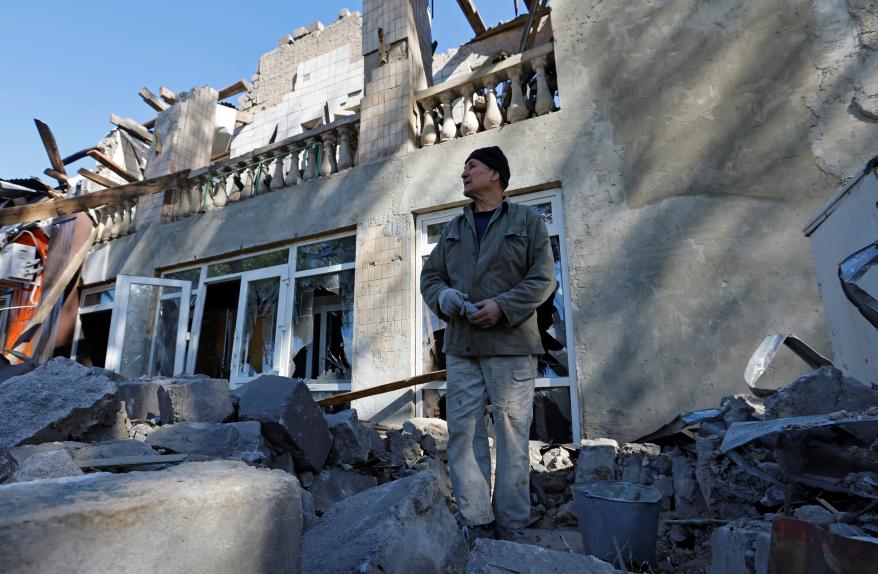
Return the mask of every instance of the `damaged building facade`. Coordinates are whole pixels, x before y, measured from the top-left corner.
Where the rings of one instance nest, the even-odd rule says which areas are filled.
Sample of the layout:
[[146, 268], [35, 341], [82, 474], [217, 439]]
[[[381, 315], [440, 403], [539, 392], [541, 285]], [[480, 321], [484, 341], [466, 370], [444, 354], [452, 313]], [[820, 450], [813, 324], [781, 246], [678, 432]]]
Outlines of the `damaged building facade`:
[[[499, 145], [513, 165], [508, 197], [538, 210], [549, 228], [560, 288], [540, 310], [546, 352], [540, 360], [534, 438], [558, 444], [595, 436], [630, 440], [654, 430], [681, 412], [719, 403], [720, 397], [743, 390], [742, 368], [764, 334], [792, 330], [826, 353], [830, 349], [812, 258], [802, 226], [839, 184], [857, 171], [878, 146], [878, 19], [872, 3], [860, 0], [590, 2], [555, 0], [540, 18], [528, 15], [477, 33], [473, 40], [450, 52], [433, 55], [428, 1], [364, 0], [361, 13], [343, 11], [336, 23], [299, 28], [262, 57], [252, 82], [143, 96], [159, 113], [145, 126], [122, 118], [96, 151], [108, 159], [73, 183], [97, 222], [82, 262], [80, 288], [64, 300], [54, 322], [68, 318], [69, 342], [55, 339], [74, 359], [132, 376], [198, 373], [228, 380], [233, 389], [267, 372], [305, 379], [316, 394], [354, 391], [443, 369], [442, 325], [418, 297], [418, 270], [448, 221], [462, 208], [460, 171], [473, 148]], [[443, 382], [436, 381], [353, 401], [361, 419], [387, 423], [443, 414]], [[66, 241], [73, 247], [92, 225], [81, 212]], [[787, 382], [795, 365], [779, 366], [779, 378]]]

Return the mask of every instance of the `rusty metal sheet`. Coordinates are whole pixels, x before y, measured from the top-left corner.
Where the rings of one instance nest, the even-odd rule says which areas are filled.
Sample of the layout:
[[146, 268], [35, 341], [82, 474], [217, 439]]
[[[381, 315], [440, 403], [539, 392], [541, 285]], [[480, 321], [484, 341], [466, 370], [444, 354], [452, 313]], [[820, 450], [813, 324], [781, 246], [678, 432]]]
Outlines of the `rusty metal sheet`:
[[878, 543], [868, 540], [840, 536], [807, 522], [783, 516], [778, 516], [773, 520], [772, 527], [768, 570], [768, 574], [878, 574]]

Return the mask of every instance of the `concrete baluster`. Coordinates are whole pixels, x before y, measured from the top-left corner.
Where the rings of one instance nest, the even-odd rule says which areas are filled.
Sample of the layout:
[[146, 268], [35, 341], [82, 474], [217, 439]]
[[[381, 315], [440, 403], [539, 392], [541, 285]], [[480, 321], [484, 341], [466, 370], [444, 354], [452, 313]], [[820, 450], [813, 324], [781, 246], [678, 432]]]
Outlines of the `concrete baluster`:
[[470, 84], [466, 84], [462, 88], [464, 111], [462, 122], [460, 126], [460, 132], [462, 136], [474, 135], [478, 130], [479, 126], [479, 122], [477, 117], [473, 108], [473, 103], [474, 87]]
[[485, 130], [493, 129], [499, 127], [502, 122], [502, 115], [498, 105], [495, 91], [496, 85], [496, 81], [494, 77], [489, 76], [485, 81], [486, 93], [486, 108], [483, 120], [483, 126]]
[[129, 234], [130, 222], [130, 215], [128, 206], [127, 202], [124, 202], [119, 205], [119, 217], [120, 221], [119, 228], [119, 236], [124, 236]]
[[301, 149], [294, 149], [289, 156], [289, 168], [284, 178], [285, 185], [289, 187], [297, 185], [301, 176], [299, 165]]
[[349, 127], [343, 126], [338, 129], [338, 149], [337, 170], [340, 171], [350, 168], [353, 164], [353, 160], [351, 152], [350, 141], [351, 131]]
[[317, 146], [318, 140], [315, 138], [311, 138], [306, 141], [307, 146], [306, 159], [306, 163], [303, 172], [303, 181], [309, 181], [317, 177], [318, 173], [317, 172], [318, 167], [317, 164]]
[[238, 173], [229, 173], [226, 182], [226, 188], [228, 195], [228, 202], [239, 202], [242, 198], [242, 194], [243, 184]]
[[452, 95], [450, 92], [446, 92], [440, 95], [443, 118], [442, 128], [440, 134], [440, 142], [451, 140], [456, 136], [457, 128], [452, 116]]
[[535, 113], [538, 115], [543, 115], [552, 111], [554, 104], [553, 94], [549, 90], [546, 72], [546, 68], [547, 62], [545, 56], [535, 59], [533, 64], [537, 81], [537, 93], [535, 107]]
[[511, 96], [511, 102], [507, 110], [507, 120], [512, 123], [528, 118], [529, 112], [522, 93], [521, 78], [521, 72], [518, 67], [509, 73]]
[[274, 159], [273, 164], [271, 181], [269, 186], [269, 190], [273, 191], [284, 187], [284, 163], [287, 156], [287, 151], [285, 148], [278, 151], [279, 155]]
[[126, 202], [126, 207], [129, 214], [128, 218], [129, 220], [128, 233], [132, 234], [136, 232], [136, 220], [137, 204], [136, 200], [131, 200]]
[[323, 147], [323, 152], [319, 169], [319, 175], [325, 177], [338, 170], [333, 168], [333, 164], [335, 164], [335, 135], [331, 132], [324, 132], [321, 136]]
[[226, 187], [227, 183], [226, 177], [220, 172], [213, 180], [212, 188], [213, 194], [212, 200], [213, 204], [216, 208], [222, 208], [228, 203], [228, 196]]
[[118, 205], [109, 206], [110, 214], [109, 227], [110, 225], [109, 238], [111, 240], [119, 237], [121, 226], [121, 215], [119, 207]]
[[432, 99], [427, 99], [421, 102], [423, 109], [423, 115], [422, 128], [420, 136], [420, 143], [421, 147], [426, 147], [434, 145], [438, 138], [435, 122], [432, 114], [432, 110], [434, 103]]

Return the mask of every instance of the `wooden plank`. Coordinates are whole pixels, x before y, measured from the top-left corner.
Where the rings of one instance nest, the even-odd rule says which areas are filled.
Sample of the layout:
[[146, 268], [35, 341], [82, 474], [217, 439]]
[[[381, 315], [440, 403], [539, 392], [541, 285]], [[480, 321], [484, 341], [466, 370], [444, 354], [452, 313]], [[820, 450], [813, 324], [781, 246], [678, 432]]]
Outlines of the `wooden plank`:
[[162, 464], [177, 463], [183, 462], [188, 458], [189, 454], [172, 454], [168, 455], [151, 455], [127, 456], [99, 459], [91, 459], [75, 461], [80, 468], [98, 469], [109, 469], [123, 467], [131, 467]]
[[234, 83], [219, 90], [218, 101], [221, 101], [235, 95], [250, 91], [252, 87], [251, 87], [250, 83], [242, 79]]
[[188, 177], [190, 170], [182, 170], [175, 173], [135, 183], [123, 185], [79, 196], [33, 204], [17, 206], [4, 209], [0, 209], [0, 225], [8, 225], [42, 220], [58, 216], [85, 211], [108, 204], [112, 204], [169, 189], [179, 187]]
[[[47, 124], [35, 118], [34, 121], [44, 146], [47, 152], [52, 167], [56, 172], [67, 175], [58, 148], [57, 143], [51, 130]], [[66, 183], [66, 180], [61, 182]]]
[[90, 147], [80, 150], [62, 159], [62, 163], [66, 166], [87, 156], [87, 155], [90, 150], [97, 149], [95, 146], [90, 146]]
[[139, 94], [146, 104], [156, 111], [159, 112], [163, 111], [169, 107], [169, 105], [160, 99], [158, 95], [152, 93], [148, 88], [144, 87], [140, 90]]
[[106, 155], [97, 150], [91, 150], [88, 155], [130, 183], [139, 181], [139, 178], [127, 171], [124, 167], [119, 165]]
[[533, 4], [530, 9], [528, 20], [524, 28], [522, 35], [519, 52], [523, 53], [531, 48], [536, 37], [537, 30], [542, 19], [548, 12], [546, 5], [547, 0], [534, 0]]
[[65, 173], [58, 172], [51, 168], [46, 168], [43, 173], [50, 177], [51, 177], [62, 183], [67, 184], [69, 178], [67, 174]]
[[235, 122], [244, 125], [246, 125], [252, 122], [252, 115], [248, 112], [241, 111], [236, 109], [236, 117]]
[[127, 118], [123, 118], [115, 114], [111, 113], [109, 119], [110, 122], [127, 131], [147, 143], [151, 144], [153, 140], [152, 135], [146, 128], [135, 121]]
[[81, 176], [107, 188], [111, 188], [119, 186], [119, 183], [109, 179], [94, 172], [85, 168], [81, 168], [77, 171]]
[[160, 97], [166, 102], [171, 105], [177, 102], [177, 97], [175, 93], [171, 90], [163, 86], [162, 86], [159, 93]]
[[486, 27], [480, 16], [473, 0], [457, 0], [458, 3], [466, 18], [476, 35], [486, 32]]
[[444, 380], [447, 374], [447, 370], [440, 370], [409, 378], [361, 390], [343, 393], [317, 400], [316, 403], [321, 406], [333, 406], [340, 405], [358, 399], [376, 395], [438, 380]]

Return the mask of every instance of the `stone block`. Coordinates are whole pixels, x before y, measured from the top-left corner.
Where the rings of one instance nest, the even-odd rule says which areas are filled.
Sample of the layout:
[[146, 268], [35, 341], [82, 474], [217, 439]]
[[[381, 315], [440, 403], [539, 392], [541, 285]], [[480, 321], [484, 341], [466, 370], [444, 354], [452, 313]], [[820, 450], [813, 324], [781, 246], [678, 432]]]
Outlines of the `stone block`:
[[303, 381], [272, 375], [263, 375], [238, 389], [239, 403], [239, 418], [243, 421], [249, 420], [261, 422], [263, 434], [269, 443], [281, 450], [290, 450], [297, 470], [321, 471], [331, 447], [332, 437], [322, 413], [316, 404], [307, 385]]
[[621, 480], [638, 484], [652, 484], [654, 477], [652, 469], [652, 462], [661, 455], [661, 451], [658, 445], [646, 443], [631, 443], [622, 445], [617, 455], [617, 466], [619, 470], [618, 475]]
[[615, 440], [606, 438], [586, 439], [581, 441], [576, 471], [576, 483], [610, 480], [615, 480], [615, 460], [618, 449], [618, 444]]
[[113, 416], [118, 408], [117, 383], [123, 380], [119, 375], [100, 368], [89, 368], [65, 358], [57, 357], [40, 367], [26, 374], [8, 379], [0, 385], [0, 449], [19, 445], [80, 438], [92, 428], [105, 423]]
[[62, 450], [35, 453], [20, 464], [9, 478], [6, 483], [24, 482], [41, 479], [47, 479], [83, 475], [82, 471], [67, 452]]
[[424, 417], [409, 419], [402, 424], [403, 431], [412, 435], [427, 455], [433, 457], [441, 457], [447, 450], [448, 439], [449, 435], [446, 421], [438, 418], [429, 418]]
[[389, 456], [389, 465], [396, 467], [404, 467], [411, 468], [422, 458], [424, 454], [423, 450], [414, 435], [395, 429], [387, 431], [387, 449]]
[[219, 423], [233, 418], [234, 411], [229, 393], [227, 380], [195, 376], [160, 380], [160, 388], [158, 392], [158, 400], [162, 424], [171, 424], [181, 422], [206, 422]]
[[123, 382], [118, 385], [120, 399], [124, 402], [127, 415], [131, 420], [148, 420], [160, 416], [160, 411], [158, 394], [161, 386], [157, 379], [136, 379]]
[[[420, 574], [435, 574], [461, 570], [466, 560], [466, 543], [443, 497], [435, 474], [427, 470], [357, 494], [333, 506], [322, 518], [319, 523], [305, 533], [303, 545], [303, 572], [307, 574], [321, 574], [327, 572], [414, 572]], [[344, 544], [338, 543], [342, 532]]]
[[311, 494], [313, 495], [315, 512], [322, 515], [334, 504], [365, 490], [377, 486], [377, 479], [373, 476], [337, 469], [323, 470], [315, 479], [310, 489]]
[[149, 446], [140, 441], [123, 439], [90, 444], [72, 441], [44, 443], [37, 445], [26, 445], [9, 449], [9, 453], [19, 465], [36, 454], [60, 451], [64, 451], [75, 461], [112, 458], [130, 456], [139, 456], [156, 455], [155, 451]]
[[188, 463], [162, 471], [119, 474], [99, 473], [82, 476], [0, 486], [0, 571], [9, 574], [34, 574], [46, 572], [116, 572], [122, 570], [129, 574], [151, 573], [160, 570], [225, 574], [248, 572], [300, 572], [300, 547], [302, 524], [300, 489], [295, 478], [283, 472], [253, 468], [239, 462]]
[[823, 507], [818, 505], [805, 505], [797, 508], [793, 512], [793, 518], [811, 523], [825, 529], [829, 527], [836, 520], [830, 511]]
[[344, 411], [326, 416], [328, 428], [333, 438], [332, 445], [328, 459], [328, 464], [344, 464], [355, 465], [364, 463], [368, 460], [375, 444], [375, 437], [379, 434], [375, 430], [367, 427], [359, 422], [356, 410], [348, 409]]
[[261, 434], [261, 426], [259, 422], [250, 421], [226, 424], [194, 422], [190, 423], [180, 423], [162, 426], [147, 437], [146, 445], [182, 454], [195, 454], [214, 458], [239, 460], [252, 464], [259, 464], [267, 460], [270, 454]]
[[861, 411], [878, 404], [878, 390], [865, 385], [849, 377], [844, 377], [841, 371], [833, 367], [823, 367], [803, 376], [765, 399], [765, 418], [781, 418], [832, 413], [841, 410], [852, 412]]
[[558, 447], [548, 450], [542, 457], [542, 465], [550, 472], [558, 470], [565, 470], [574, 466], [569, 453], [565, 448]]
[[488, 539], [478, 539], [475, 544], [466, 569], [466, 574], [507, 574], [511, 572], [550, 574], [616, 574], [621, 572], [608, 563], [593, 556], [545, 549], [535, 545]]
[[771, 524], [766, 521], [759, 520], [755, 521], [730, 523], [714, 530], [711, 536], [711, 561], [710, 574], [767, 574], [770, 544]]

